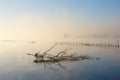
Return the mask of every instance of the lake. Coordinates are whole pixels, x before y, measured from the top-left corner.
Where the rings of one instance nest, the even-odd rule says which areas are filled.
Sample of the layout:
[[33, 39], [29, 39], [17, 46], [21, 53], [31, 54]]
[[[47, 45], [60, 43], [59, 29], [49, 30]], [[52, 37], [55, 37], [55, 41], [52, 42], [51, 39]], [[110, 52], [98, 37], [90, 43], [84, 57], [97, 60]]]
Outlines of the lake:
[[76, 53], [80, 55], [88, 55], [93, 58], [100, 57], [100, 59], [99, 60], [93, 59], [89, 59], [77, 61], [64, 61], [56, 63], [35, 63], [33, 62], [34, 58], [33, 56], [30, 56], [26, 54], [29, 53], [33, 54], [38, 51], [43, 52], [51, 47], [54, 43], [55, 42], [37, 42], [33, 43], [28, 41], [29, 42], [21, 41], [10, 42], [8, 41], [1, 41], [0, 44], [0, 80], [120, 80], [120, 48], [104, 47], [90, 46], [86, 46], [68, 45], [58, 45], [49, 52], [51, 54], [55, 54], [60, 51], [66, 48], [74, 48], [67, 53]]

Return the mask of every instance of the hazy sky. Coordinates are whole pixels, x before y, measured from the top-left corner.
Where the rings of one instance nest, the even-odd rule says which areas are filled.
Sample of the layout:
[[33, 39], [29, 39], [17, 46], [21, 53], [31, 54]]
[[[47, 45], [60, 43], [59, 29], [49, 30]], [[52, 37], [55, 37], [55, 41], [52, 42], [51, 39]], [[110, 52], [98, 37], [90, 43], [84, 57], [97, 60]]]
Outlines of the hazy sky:
[[50, 39], [57, 36], [61, 36], [65, 34], [65, 33], [72, 34], [81, 35], [100, 34], [107, 34], [111, 35], [116, 34], [120, 34], [119, 32], [120, 28], [120, 0], [0, 0], [0, 39], [17, 39], [24, 40], [28, 39], [33, 40], [46, 39]]

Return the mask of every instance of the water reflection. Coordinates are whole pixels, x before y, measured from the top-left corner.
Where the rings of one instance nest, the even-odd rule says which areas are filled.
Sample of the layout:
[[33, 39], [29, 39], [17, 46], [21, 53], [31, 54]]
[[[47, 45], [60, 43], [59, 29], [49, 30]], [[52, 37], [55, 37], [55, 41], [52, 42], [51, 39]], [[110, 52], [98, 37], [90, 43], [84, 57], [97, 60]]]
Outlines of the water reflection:
[[0, 80], [120, 80], [120, 49], [118, 48], [104, 48], [94, 47], [76, 46], [59, 45], [56, 48], [49, 52], [53, 55], [57, 55], [54, 53], [57, 53], [62, 50], [63, 50], [67, 47], [70, 47], [75, 48], [68, 52], [69, 53], [68, 55], [75, 52], [76, 53], [78, 53], [78, 55], [86, 55], [86, 54], [93, 58], [95, 58], [100, 57], [101, 59], [98, 58], [98, 60], [94, 59], [88, 59], [72, 61], [62, 61], [50, 62], [46, 62], [34, 63], [33, 60], [33, 56], [29, 56], [25, 54], [29, 53], [27, 52], [34, 53], [40, 50], [42, 52], [47, 51], [44, 49], [49, 49], [53, 43], [47, 43], [43, 42], [38, 44], [37, 43], [33, 44], [25, 43], [20, 43], [20, 45], [17, 41], [17, 43], [0, 43], [1, 44], [0, 47]]

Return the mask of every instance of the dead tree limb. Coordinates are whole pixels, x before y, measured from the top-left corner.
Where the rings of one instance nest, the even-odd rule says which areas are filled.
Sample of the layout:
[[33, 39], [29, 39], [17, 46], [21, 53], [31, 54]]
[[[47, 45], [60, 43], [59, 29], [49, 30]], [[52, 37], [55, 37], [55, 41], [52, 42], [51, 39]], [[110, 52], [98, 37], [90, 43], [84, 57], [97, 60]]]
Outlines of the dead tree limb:
[[36, 57], [36, 60], [40, 61], [39, 60], [43, 61], [48, 52], [54, 48], [57, 44], [54, 45], [47, 50], [41, 54], [38, 53], [40, 52], [36, 52], [34, 56]]
[[57, 44], [57, 43], [51, 47], [49, 47], [51, 48], [42, 53], [42, 54], [44, 57], [47, 53], [48, 52], [54, 48]]
[[[37, 63], [38, 62], [52, 62], [65, 61], [74, 61], [79, 60], [90, 59], [94, 59], [92, 58], [91, 58], [87, 55], [81, 55], [79, 56], [74, 53], [67, 55], [66, 56], [67, 52], [68, 51], [72, 49], [73, 48], [66, 48], [63, 50], [54, 55], [50, 54], [47, 53], [52, 50], [57, 44], [54, 45], [47, 50], [45, 51], [41, 54], [40, 55], [40, 51], [35, 53], [36, 54], [32, 54], [28, 53], [28, 55], [31, 55], [35, 57], [36, 59], [33, 61]], [[95, 59], [99, 59], [101, 58], [97, 58]], [[62, 67], [62, 66], [61, 65], [61, 67]]]
[[68, 48], [70, 49], [66, 49], [62, 51], [59, 52], [59, 54], [58, 52], [56, 56], [53, 57], [58, 57], [61, 53], [63, 55], [67, 53], [67, 51], [71, 50], [73, 48]]

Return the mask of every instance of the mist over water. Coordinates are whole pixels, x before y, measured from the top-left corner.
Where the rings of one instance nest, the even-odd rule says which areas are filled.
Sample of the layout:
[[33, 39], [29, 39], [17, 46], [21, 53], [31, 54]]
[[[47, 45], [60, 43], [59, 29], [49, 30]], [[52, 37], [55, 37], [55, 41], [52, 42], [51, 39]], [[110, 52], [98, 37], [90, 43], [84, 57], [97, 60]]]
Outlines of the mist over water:
[[[0, 0], [0, 80], [120, 80], [120, 23], [120, 0]], [[53, 49], [49, 49], [55, 44], [58, 44]], [[57, 53], [65, 53], [56, 57]], [[39, 58], [38, 62], [35, 62], [37, 56]], [[65, 49], [72, 49], [67, 52], [66, 53]], [[47, 59], [43, 59], [47, 57]]]

